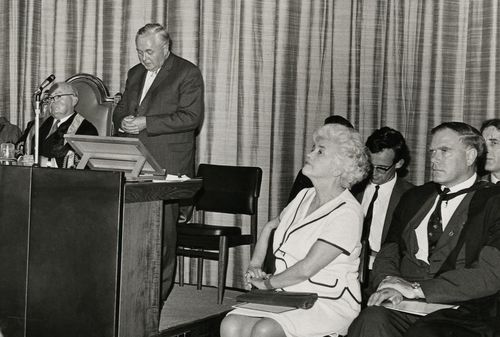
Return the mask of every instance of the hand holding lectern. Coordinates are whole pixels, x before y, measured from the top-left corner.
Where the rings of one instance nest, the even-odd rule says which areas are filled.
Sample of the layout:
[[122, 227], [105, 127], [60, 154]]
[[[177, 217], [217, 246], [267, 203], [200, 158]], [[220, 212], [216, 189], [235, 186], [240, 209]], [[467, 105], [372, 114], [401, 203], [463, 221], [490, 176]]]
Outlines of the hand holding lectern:
[[93, 136], [78, 135], [64, 135], [67, 141], [81, 158], [76, 169], [83, 169], [87, 165], [94, 170], [105, 170], [124, 171], [128, 180], [140, 180], [140, 175], [143, 174], [159, 176], [165, 176], [165, 169], [161, 168], [159, 164], [149, 152], [141, 141], [137, 138], [119, 137]]

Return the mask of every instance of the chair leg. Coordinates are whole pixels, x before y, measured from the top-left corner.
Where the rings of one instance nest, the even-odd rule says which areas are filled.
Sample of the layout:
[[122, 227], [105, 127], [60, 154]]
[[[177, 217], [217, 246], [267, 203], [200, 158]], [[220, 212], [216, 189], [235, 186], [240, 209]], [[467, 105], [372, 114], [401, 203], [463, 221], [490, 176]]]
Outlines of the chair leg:
[[224, 294], [227, 269], [228, 259], [228, 245], [226, 236], [221, 236], [219, 239], [219, 250], [218, 273], [218, 290], [217, 303], [222, 305]]
[[184, 286], [184, 256], [178, 256], [179, 260], [178, 262], [179, 266], [179, 286]]
[[204, 262], [202, 257], [198, 257], [197, 260], [197, 290], [201, 290], [202, 289], [203, 271], [203, 264]]

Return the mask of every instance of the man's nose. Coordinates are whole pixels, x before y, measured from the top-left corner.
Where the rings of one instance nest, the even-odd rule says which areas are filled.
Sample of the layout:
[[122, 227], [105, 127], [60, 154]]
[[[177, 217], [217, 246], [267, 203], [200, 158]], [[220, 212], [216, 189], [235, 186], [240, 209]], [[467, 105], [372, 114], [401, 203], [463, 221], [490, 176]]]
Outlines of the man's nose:
[[430, 159], [431, 163], [435, 163], [439, 161], [440, 160], [440, 156], [436, 153], [431, 153], [431, 157]]

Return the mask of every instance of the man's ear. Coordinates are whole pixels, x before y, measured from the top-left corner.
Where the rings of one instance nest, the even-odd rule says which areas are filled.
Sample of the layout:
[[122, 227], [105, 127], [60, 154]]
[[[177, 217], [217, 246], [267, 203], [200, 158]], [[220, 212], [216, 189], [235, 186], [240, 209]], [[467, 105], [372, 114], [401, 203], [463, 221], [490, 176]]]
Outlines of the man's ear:
[[405, 164], [404, 159], [400, 159], [395, 165], [395, 169], [397, 170], [401, 168], [404, 164], [404, 162]]
[[169, 51], [170, 46], [169, 43], [163, 45], [163, 50], [165, 57], [168, 57], [170, 53], [170, 49]]
[[468, 147], [470, 148], [466, 149], [466, 158], [467, 166], [472, 166], [475, 162], [477, 158], [477, 150], [473, 147]]
[[73, 107], [75, 107], [77, 104], [79, 100], [79, 98], [75, 95], [72, 96]]

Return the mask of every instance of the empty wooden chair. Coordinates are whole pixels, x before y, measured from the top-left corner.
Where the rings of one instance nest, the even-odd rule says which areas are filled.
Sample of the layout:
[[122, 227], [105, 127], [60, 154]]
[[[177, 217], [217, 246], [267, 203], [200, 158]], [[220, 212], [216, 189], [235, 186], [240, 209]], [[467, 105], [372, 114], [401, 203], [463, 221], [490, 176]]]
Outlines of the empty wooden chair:
[[[183, 223], [177, 225], [178, 237], [178, 243], [177, 254], [180, 258], [179, 265], [180, 269], [179, 278], [179, 285], [183, 285], [183, 256], [198, 258], [197, 271], [197, 281], [198, 289], [201, 289], [203, 266], [203, 259], [218, 260], [218, 292], [217, 303], [222, 303], [224, 292], [227, 268], [228, 248], [243, 245], [250, 245], [252, 253], [257, 237], [257, 222], [258, 200], [262, 177], [262, 170], [257, 167], [231, 166], [200, 164], [198, 169], [197, 176], [203, 178], [203, 186], [195, 198], [195, 209], [201, 212], [201, 221], [196, 223]], [[250, 231], [246, 234], [242, 233], [241, 228], [232, 224], [206, 224], [205, 219], [205, 212], [212, 212], [247, 215], [251, 217]]]

